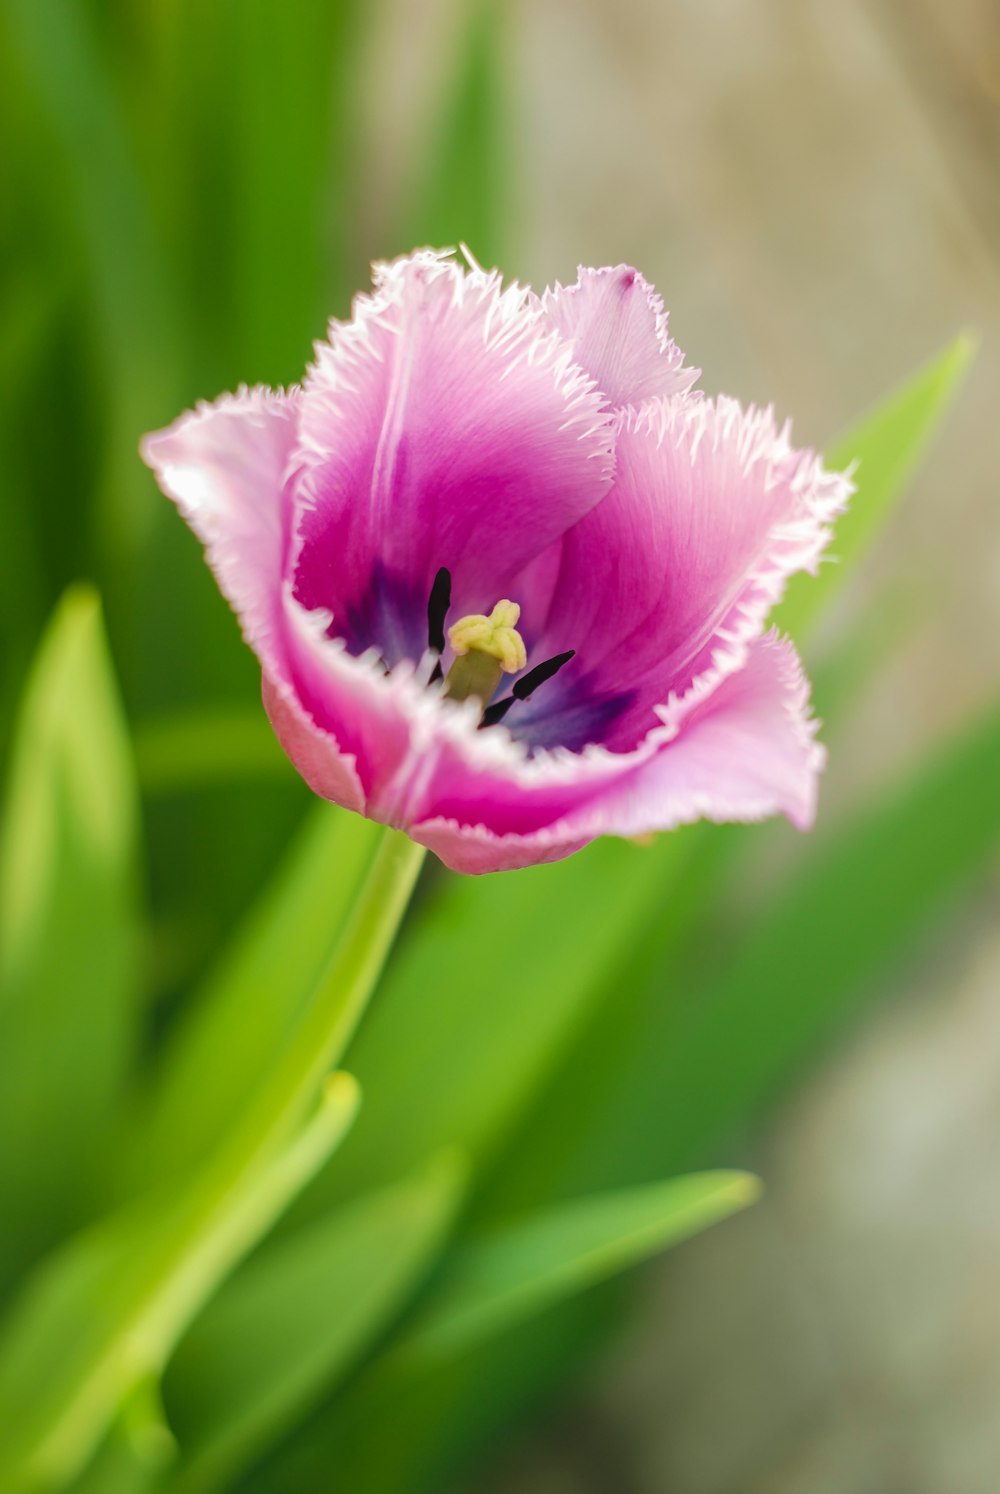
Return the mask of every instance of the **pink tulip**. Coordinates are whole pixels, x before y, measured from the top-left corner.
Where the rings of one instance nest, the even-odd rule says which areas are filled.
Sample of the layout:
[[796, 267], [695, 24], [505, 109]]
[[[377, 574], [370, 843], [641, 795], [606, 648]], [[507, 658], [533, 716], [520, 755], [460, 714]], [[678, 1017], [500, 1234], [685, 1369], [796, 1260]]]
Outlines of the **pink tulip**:
[[637, 272], [623, 267], [580, 271], [576, 285], [535, 295], [441, 253], [423, 251], [375, 269], [374, 294], [357, 297], [350, 322], [332, 324], [300, 389], [239, 391], [193, 411], [142, 442], [143, 457], [196, 533], [262, 667], [264, 704], [287, 755], [318, 795], [405, 831], [458, 871], [487, 872], [562, 858], [600, 834], [637, 835], [697, 820], [753, 820], [778, 812], [803, 829], [812, 824], [822, 754], [808, 710], [809, 687], [792, 644], [764, 627], [792, 572], [814, 569], [851, 486], [807, 451], [795, 451], [770, 412], [691, 392], [696, 376], [668, 336], [661, 301]]

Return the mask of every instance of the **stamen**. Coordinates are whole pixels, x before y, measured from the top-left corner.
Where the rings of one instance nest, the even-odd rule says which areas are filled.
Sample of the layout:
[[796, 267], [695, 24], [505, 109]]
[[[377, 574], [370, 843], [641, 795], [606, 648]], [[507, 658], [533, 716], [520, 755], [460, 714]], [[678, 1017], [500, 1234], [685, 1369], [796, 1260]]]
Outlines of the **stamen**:
[[519, 700], [527, 700], [539, 686], [555, 675], [559, 670], [575, 656], [575, 650], [570, 649], [536, 666], [512, 685], [513, 698]]
[[445, 646], [445, 622], [451, 603], [451, 577], [448, 568], [442, 567], [437, 571], [429, 596], [427, 609], [428, 627], [428, 647], [439, 654], [443, 653]]
[[[507, 697], [490, 704], [504, 673], [515, 674], [526, 667], [526, 648], [516, 626], [520, 615], [519, 604], [502, 598], [489, 615], [473, 614], [461, 618], [446, 631], [455, 657], [447, 676], [445, 695], [458, 702], [475, 696], [482, 704], [480, 727], [491, 727], [502, 721], [514, 703], [530, 699], [534, 692], [575, 656], [575, 650], [568, 650], [537, 665], [514, 682]], [[428, 683], [439, 681], [443, 673], [440, 658], [446, 646], [445, 624], [451, 603], [451, 574], [445, 566], [436, 572], [427, 604], [428, 649], [439, 656]]]
[[487, 728], [497, 724], [502, 720], [516, 700], [512, 694], [486, 707], [479, 723], [479, 729]]
[[512, 694], [490, 705], [484, 710], [480, 723], [480, 728], [487, 728], [497, 724], [502, 720], [515, 702], [529, 699], [536, 689], [559, 671], [575, 654], [575, 650], [569, 650], [538, 665], [513, 684]]
[[524, 668], [526, 661], [526, 649], [516, 626], [521, 608], [515, 603], [504, 598], [495, 605], [490, 615], [476, 614], [463, 617], [449, 628], [448, 637], [456, 657], [448, 673], [446, 692], [450, 698], [461, 701], [475, 695], [486, 706], [494, 694], [503, 673], [515, 673]]

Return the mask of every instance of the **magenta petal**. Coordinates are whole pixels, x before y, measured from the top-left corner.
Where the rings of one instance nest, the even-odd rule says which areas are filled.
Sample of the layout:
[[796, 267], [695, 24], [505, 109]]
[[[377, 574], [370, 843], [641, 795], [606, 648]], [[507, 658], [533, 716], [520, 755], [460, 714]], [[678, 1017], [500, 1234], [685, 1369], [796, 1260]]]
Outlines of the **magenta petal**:
[[300, 540], [295, 591], [304, 607], [330, 609], [335, 633], [346, 638], [353, 653], [374, 645], [388, 662], [418, 657], [427, 641], [423, 615], [435, 571], [446, 565], [454, 578], [455, 613], [488, 610], [507, 590], [511, 576], [599, 502], [608, 489], [612, 465], [612, 432], [598, 394], [572, 361], [571, 349], [545, 323], [517, 286], [503, 290], [496, 274], [465, 273], [448, 257], [424, 252], [379, 269], [374, 297], [358, 299], [350, 325], [335, 325], [306, 381], [301, 419]]
[[814, 740], [818, 724], [809, 717], [809, 686], [793, 645], [774, 630], [749, 645], [745, 664], [690, 706], [677, 736], [603, 798], [590, 832], [597, 833], [598, 818], [606, 829], [624, 836], [662, 830], [703, 818], [719, 822], [756, 820], [780, 812], [799, 829], [809, 828], [815, 818], [817, 777], [825, 762], [825, 750]]
[[360, 782], [368, 815], [405, 828], [406, 820], [389, 812], [390, 788], [412, 753], [412, 712], [406, 708], [414, 700], [426, 710], [432, 705], [429, 696], [424, 701], [402, 665], [389, 680], [371, 658], [351, 658], [340, 641], [325, 636], [323, 614], [307, 614], [294, 599], [288, 587], [285, 596], [290, 665], [289, 681], [294, 688], [300, 725], [312, 724], [322, 748], [308, 772], [301, 766], [298, 754], [304, 741], [279, 713], [273, 715], [270, 699], [267, 706], [285, 749], [310, 783], [315, 785], [310, 773], [336, 774], [334, 764], [323, 765], [322, 758], [333, 748], [349, 757]]
[[722, 680], [712, 691], [688, 701], [688, 714], [675, 737], [666, 732], [652, 755], [621, 758], [622, 770], [574, 809], [535, 831], [518, 835], [486, 823], [468, 823], [442, 815], [417, 824], [410, 833], [457, 870], [473, 872], [500, 870], [560, 859], [602, 834], [633, 836], [667, 830], [704, 818], [719, 822], [757, 820], [781, 812], [799, 829], [809, 828], [815, 816], [817, 779], [826, 758], [815, 738], [816, 724], [809, 716], [809, 688], [793, 646], [773, 631], [750, 645], [745, 666]]
[[[624, 416], [616, 446], [616, 481], [607, 499], [565, 536], [541, 651], [549, 654], [573, 646], [587, 672], [586, 691], [595, 708], [602, 699], [619, 702], [608, 730], [595, 738], [615, 750], [629, 750], [655, 723], [654, 709], [672, 696], [683, 697], [700, 674], [738, 668], [748, 642], [758, 635], [793, 571], [815, 569], [835, 516], [843, 510], [852, 487], [845, 477], [827, 473], [812, 452], [792, 449], [787, 428], [779, 429], [770, 410], [743, 409], [732, 399], [690, 401], [684, 398], [651, 403]], [[550, 715], [557, 700], [553, 690], [545, 703]], [[567, 676], [558, 687], [568, 693], [574, 684]]]
[[356, 770], [356, 759], [343, 753], [332, 735], [318, 727], [303, 709], [294, 690], [284, 682], [273, 678], [265, 671], [262, 675], [262, 698], [268, 717], [285, 753], [310, 788], [321, 797], [359, 813], [364, 813], [366, 808], [365, 795]]
[[581, 849], [589, 843], [589, 837], [574, 841], [543, 831], [530, 836], [500, 836], [481, 826], [460, 825], [453, 821], [435, 820], [419, 826], [412, 832], [412, 838], [429, 849], [451, 870], [467, 874], [482, 874], [514, 870], [561, 860]]
[[646, 399], [686, 392], [699, 376], [699, 370], [684, 367], [683, 354], [667, 334], [667, 318], [661, 298], [637, 271], [625, 265], [595, 269], [580, 267], [576, 284], [568, 288], [558, 285], [545, 291], [541, 303], [549, 324], [573, 344], [575, 361], [594, 379], [613, 407], [642, 404]]

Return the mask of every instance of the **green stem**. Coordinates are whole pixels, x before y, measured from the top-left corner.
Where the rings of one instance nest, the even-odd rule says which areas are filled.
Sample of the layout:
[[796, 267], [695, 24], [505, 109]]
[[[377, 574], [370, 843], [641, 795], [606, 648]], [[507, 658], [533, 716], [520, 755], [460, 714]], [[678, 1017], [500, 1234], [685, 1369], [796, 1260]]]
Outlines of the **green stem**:
[[255, 1161], [287, 1140], [316, 1096], [324, 1077], [339, 1061], [366, 1008], [410, 898], [425, 855], [424, 849], [397, 832], [385, 829], [367, 875], [304, 1017], [271, 1077], [222, 1154], [237, 1171], [241, 1162]]
[[[22, 1430], [27, 1441], [17, 1464], [26, 1477], [11, 1487], [60, 1486], [75, 1476], [135, 1386], [158, 1376], [176, 1342], [203, 1303], [308, 1180], [346, 1130], [356, 1107], [356, 1086], [344, 1076], [327, 1077], [343, 1053], [371, 997], [413, 889], [425, 851], [395, 831], [385, 830], [310, 1004], [271, 1075], [219, 1147], [181, 1195], [158, 1210], [147, 1233], [109, 1273], [109, 1315], [101, 1332], [80, 1336], [89, 1341], [74, 1366], [64, 1362], [65, 1376], [50, 1376]], [[311, 1122], [307, 1116], [319, 1100], [320, 1108]]]

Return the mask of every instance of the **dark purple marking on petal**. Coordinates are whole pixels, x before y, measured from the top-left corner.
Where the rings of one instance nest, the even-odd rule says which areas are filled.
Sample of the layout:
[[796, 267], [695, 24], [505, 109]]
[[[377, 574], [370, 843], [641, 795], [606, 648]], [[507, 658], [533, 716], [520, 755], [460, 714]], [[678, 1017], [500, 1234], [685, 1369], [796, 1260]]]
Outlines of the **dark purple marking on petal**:
[[327, 606], [334, 616], [328, 630], [329, 637], [343, 639], [350, 653], [358, 657], [374, 647], [390, 670], [405, 658], [416, 662], [424, 654], [427, 608], [426, 592], [410, 578], [377, 562], [372, 570], [363, 594], [344, 605], [333, 595], [313, 604]]
[[[584, 679], [571, 690], [567, 688], [555, 702], [541, 696], [537, 703], [518, 711], [510, 723], [511, 734], [531, 748], [549, 748], [562, 747], [572, 751], [582, 751], [587, 745], [602, 745], [613, 732], [620, 716], [634, 704], [635, 692], [628, 689], [613, 693], [589, 694]], [[656, 719], [651, 712], [649, 724], [650, 730], [657, 725]]]

